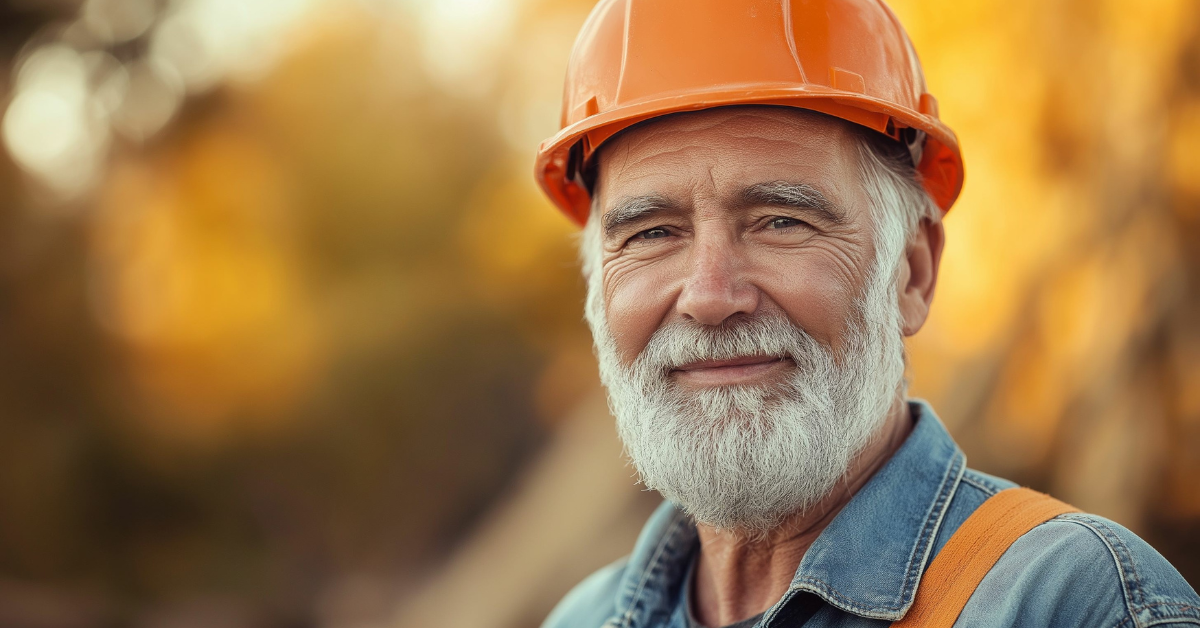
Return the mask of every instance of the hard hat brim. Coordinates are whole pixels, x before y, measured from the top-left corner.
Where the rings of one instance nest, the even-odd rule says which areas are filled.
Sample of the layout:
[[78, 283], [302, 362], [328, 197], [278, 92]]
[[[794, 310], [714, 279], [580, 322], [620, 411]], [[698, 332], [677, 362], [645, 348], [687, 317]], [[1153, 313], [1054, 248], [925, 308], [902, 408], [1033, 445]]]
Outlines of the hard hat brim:
[[[965, 175], [958, 139], [951, 130], [937, 119], [936, 102], [931, 98], [921, 100], [921, 111], [914, 111], [864, 94], [810, 85], [789, 84], [777, 86], [751, 85], [719, 91], [673, 94], [646, 100], [625, 103], [608, 111], [590, 115], [563, 129], [539, 147], [535, 168], [535, 175], [542, 189], [565, 214], [581, 227], [586, 223], [590, 209], [590, 196], [572, 169], [577, 171], [594, 153], [601, 144], [622, 130], [643, 121], [672, 113], [705, 109], [723, 106], [755, 104], [789, 106], [825, 113], [863, 126], [897, 139], [901, 129], [910, 127], [924, 131], [927, 135], [921, 162], [917, 165], [924, 187], [943, 213], [949, 210], [961, 192]], [[571, 151], [580, 144], [580, 164], [571, 164]]]

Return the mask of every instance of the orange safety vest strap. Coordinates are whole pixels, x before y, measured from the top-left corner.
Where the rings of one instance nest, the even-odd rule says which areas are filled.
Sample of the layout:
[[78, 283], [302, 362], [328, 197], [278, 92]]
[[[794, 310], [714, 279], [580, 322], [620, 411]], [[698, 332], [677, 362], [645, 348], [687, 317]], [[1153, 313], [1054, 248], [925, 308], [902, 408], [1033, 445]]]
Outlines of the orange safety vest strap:
[[951, 628], [978, 585], [1013, 542], [1035, 527], [1059, 515], [1078, 510], [1045, 494], [1026, 488], [1013, 488], [1000, 491], [980, 505], [951, 537], [923, 575], [918, 587], [913, 605], [902, 619], [892, 624], [893, 628]]

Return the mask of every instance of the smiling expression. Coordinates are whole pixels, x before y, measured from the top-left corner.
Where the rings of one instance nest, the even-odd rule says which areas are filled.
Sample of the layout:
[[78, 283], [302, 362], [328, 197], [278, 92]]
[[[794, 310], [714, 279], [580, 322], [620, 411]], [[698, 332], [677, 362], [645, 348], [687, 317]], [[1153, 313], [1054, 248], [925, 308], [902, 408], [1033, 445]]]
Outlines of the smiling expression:
[[[595, 191], [601, 216], [602, 253], [599, 266], [606, 314], [621, 361], [631, 363], [661, 326], [683, 319], [717, 327], [737, 316], [779, 312], [837, 355], [874, 260], [873, 222], [862, 180], [854, 133], [848, 123], [797, 109], [777, 107], [740, 107], [714, 109], [666, 117], [630, 128], [605, 144], [600, 155]], [[678, 385], [697, 387], [758, 383], [783, 377], [796, 365], [783, 356], [761, 355], [717, 362], [681, 365], [669, 374]]]

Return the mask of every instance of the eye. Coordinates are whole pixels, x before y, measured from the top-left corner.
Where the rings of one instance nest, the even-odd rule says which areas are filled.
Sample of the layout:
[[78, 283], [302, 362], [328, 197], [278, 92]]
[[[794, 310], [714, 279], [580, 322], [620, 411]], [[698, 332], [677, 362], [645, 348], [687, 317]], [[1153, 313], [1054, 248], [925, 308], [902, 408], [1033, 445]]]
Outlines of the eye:
[[638, 233], [634, 237], [634, 239], [657, 239], [669, 236], [670, 235], [666, 228], [656, 227]]
[[768, 229], [783, 229], [806, 224], [797, 219], [786, 217], [776, 217], [769, 221], [767, 225]]

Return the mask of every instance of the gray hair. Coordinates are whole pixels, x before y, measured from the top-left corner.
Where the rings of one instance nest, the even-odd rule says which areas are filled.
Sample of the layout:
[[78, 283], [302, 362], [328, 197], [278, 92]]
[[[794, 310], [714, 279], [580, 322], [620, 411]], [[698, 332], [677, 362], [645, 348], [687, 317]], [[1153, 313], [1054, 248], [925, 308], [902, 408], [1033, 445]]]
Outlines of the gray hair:
[[926, 191], [906, 148], [877, 134], [859, 133], [857, 144], [862, 181], [870, 203], [875, 229], [875, 271], [884, 271], [889, 263], [898, 269], [900, 257], [916, 236], [921, 222], [938, 223], [942, 212]]

